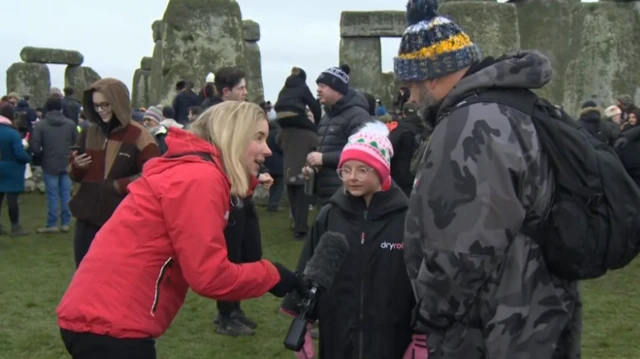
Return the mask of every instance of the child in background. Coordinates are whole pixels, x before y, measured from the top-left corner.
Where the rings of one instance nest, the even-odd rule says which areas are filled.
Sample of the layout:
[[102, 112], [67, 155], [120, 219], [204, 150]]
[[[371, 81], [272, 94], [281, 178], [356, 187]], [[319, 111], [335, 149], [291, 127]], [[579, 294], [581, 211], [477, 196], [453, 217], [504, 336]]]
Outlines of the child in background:
[[[393, 152], [388, 136], [389, 132], [386, 126], [379, 122], [372, 122], [350, 137], [340, 157], [338, 172], [343, 182], [343, 190], [339, 190], [319, 212], [298, 262], [298, 272], [302, 274], [308, 260], [312, 257], [322, 235], [326, 230], [345, 234], [350, 247], [347, 257], [331, 287], [319, 296], [319, 300], [311, 319], [319, 321], [319, 359], [351, 358], [384, 359], [390, 358], [397, 359], [402, 357], [412, 339], [411, 315], [415, 300], [405, 266], [403, 239], [405, 217], [408, 207], [408, 199], [401, 189], [392, 183], [390, 175], [390, 162]], [[295, 354], [297, 358], [315, 358], [311, 336], [308, 330], [304, 349]], [[294, 295], [283, 300], [282, 311], [296, 316], [298, 300]]]

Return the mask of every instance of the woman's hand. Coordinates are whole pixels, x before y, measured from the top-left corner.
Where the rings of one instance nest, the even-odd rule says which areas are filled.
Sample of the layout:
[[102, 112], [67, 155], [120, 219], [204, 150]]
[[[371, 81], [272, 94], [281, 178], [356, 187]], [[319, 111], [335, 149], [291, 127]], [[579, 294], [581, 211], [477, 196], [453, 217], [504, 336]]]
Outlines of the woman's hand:
[[268, 189], [272, 186], [274, 181], [272, 177], [271, 177], [269, 173], [261, 173], [258, 178], [259, 183], [266, 189]]
[[87, 169], [91, 162], [91, 157], [86, 154], [77, 155], [77, 151], [73, 151], [72, 155], [73, 159], [73, 166], [80, 169]]

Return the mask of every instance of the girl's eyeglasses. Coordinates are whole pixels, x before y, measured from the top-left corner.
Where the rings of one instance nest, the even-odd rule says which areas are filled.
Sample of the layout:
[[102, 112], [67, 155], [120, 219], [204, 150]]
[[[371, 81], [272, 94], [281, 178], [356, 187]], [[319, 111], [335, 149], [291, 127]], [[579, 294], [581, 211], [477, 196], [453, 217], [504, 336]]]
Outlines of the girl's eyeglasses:
[[369, 167], [358, 167], [354, 169], [352, 168], [346, 167], [342, 167], [344, 168], [338, 168], [337, 171], [339, 178], [343, 180], [350, 178], [354, 174], [356, 178], [361, 180], [365, 178], [372, 170], [373, 172], [373, 168]]

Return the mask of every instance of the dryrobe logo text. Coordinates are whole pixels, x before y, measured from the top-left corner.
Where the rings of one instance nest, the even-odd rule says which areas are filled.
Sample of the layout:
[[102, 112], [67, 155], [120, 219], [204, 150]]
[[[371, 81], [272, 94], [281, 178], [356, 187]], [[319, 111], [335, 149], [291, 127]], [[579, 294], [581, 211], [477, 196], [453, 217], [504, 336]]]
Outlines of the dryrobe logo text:
[[384, 242], [380, 244], [381, 249], [390, 251], [399, 250], [404, 250], [404, 244], [402, 243], [394, 243]]

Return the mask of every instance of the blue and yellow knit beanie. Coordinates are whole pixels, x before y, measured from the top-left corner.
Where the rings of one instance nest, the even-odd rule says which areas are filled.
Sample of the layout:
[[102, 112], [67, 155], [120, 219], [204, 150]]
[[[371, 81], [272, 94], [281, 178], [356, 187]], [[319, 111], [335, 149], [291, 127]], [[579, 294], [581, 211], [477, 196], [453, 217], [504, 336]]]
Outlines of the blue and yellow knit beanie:
[[418, 82], [442, 77], [470, 66], [475, 62], [480, 60], [481, 55], [478, 48], [462, 30], [459, 26], [449, 19], [439, 15], [437, 11], [438, 5], [438, 0], [408, 0], [406, 15], [408, 26], [402, 37], [398, 56], [394, 58], [394, 70], [397, 80], [403, 83]]

